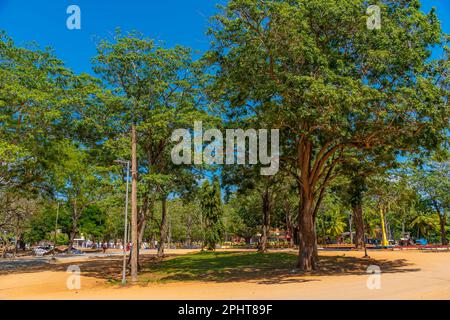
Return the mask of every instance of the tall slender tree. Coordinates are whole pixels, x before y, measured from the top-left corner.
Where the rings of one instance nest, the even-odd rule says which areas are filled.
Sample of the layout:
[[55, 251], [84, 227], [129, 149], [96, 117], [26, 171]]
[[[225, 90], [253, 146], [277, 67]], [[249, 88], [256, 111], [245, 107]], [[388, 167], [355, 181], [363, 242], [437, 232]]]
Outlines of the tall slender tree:
[[204, 229], [204, 245], [209, 250], [215, 251], [216, 245], [223, 241], [224, 228], [222, 219], [223, 213], [223, 207], [221, 193], [220, 183], [217, 177], [214, 177], [212, 184], [207, 180], [203, 183], [201, 190], [201, 201]]
[[113, 87], [122, 99], [121, 106], [114, 105], [115, 110], [110, 110], [110, 114], [119, 119], [119, 129], [116, 136], [106, 143], [111, 147], [123, 150], [124, 137], [129, 133], [131, 140], [132, 183], [131, 228], [132, 239], [131, 270], [132, 281], [137, 279], [139, 243], [142, 239], [147, 221], [151, 218], [155, 201], [159, 199], [163, 202], [163, 218], [160, 227], [160, 246], [159, 255], [163, 255], [166, 232], [166, 202], [169, 195], [176, 190], [181, 181], [178, 177], [185, 177], [187, 167], [175, 167], [171, 160], [171, 135], [174, 129], [191, 127], [195, 120], [201, 120], [207, 116], [199, 107], [202, 98], [199, 93], [198, 78], [200, 66], [192, 61], [190, 50], [179, 46], [167, 49], [138, 33], [122, 34], [118, 31], [112, 41], [101, 41], [98, 46], [98, 54], [94, 60], [94, 70], [101, 75], [107, 84]]

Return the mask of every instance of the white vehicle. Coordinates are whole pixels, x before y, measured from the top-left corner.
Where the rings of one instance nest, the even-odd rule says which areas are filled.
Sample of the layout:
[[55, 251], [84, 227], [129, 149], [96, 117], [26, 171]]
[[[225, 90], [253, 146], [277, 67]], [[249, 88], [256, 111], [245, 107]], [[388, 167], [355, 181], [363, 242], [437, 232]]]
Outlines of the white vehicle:
[[36, 248], [33, 251], [36, 256], [43, 256], [51, 250], [53, 249], [49, 246], [43, 247], [45, 246], [41, 246]]

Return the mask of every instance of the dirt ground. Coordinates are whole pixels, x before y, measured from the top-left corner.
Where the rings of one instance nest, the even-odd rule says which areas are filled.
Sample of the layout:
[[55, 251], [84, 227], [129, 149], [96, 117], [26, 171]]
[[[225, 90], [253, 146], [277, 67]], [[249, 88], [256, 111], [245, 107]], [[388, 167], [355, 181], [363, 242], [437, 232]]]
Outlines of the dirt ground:
[[[221, 299], [225, 300], [242, 299], [256, 300], [261, 299], [275, 300], [280, 299], [409, 299], [441, 299], [450, 300], [450, 252], [425, 252], [410, 250], [406, 251], [370, 251], [371, 260], [362, 260], [363, 252], [347, 251], [329, 251], [320, 253], [322, 259], [332, 262], [332, 268], [316, 274], [300, 275], [294, 270], [287, 274], [273, 278], [247, 277], [237, 281], [233, 280], [172, 282], [167, 283], [151, 282], [145, 285], [122, 287], [110, 279], [117, 279], [120, 275], [121, 262], [119, 257], [86, 259], [58, 262], [51, 264], [43, 263], [32, 264], [24, 267], [0, 269], [0, 299], [87, 299], [91, 300], [118, 299], [192, 300], [209, 299]], [[79, 264], [81, 271], [81, 288], [77, 290], [68, 290], [66, 283], [70, 275], [66, 272], [68, 265]], [[379, 265], [381, 272], [381, 276], [367, 274], [367, 265]], [[184, 254], [192, 251], [177, 251], [168, 251], [169, 254]], [[375, 287], [379, 278], [380, 289], [369, 289], [367, 283]], [[152, 256], [148, 255], [143, 257], [143, 263]]]

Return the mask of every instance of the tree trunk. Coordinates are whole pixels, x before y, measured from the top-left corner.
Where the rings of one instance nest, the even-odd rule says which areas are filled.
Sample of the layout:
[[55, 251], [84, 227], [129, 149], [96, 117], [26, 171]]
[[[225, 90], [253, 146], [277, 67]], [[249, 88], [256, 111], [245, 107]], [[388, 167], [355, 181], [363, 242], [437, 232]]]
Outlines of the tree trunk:
[[137, 194], [138, 190], [137, 186], [138, 182], [138, 172], [137, 149], [137, 139], [136, 124], [133, 122], [131, 132], [131, 139], [132, 173], [132, 180], [131, 203], [131, 240], [132, 244], [131, 259], [131, 283], [137, 283], [138, 263], [138, 211]]
[[21, 236], [19, 234], [18, 236], [18, 231], [16, 231], [15, 238], [15, 242], [14, 255], [15, 257], [18, 253], [18, 251], [20, 243]]
[[299, 212], [298, 217], [299, 239], [299, 257], [297, 266], [300, 270], [309, 272], [317, 269], [316, 258], [317, 242], [316, 244], [315, 223], [314, 194], [312, 187], [314, 183], [311, 168], [311, 160], [313, 147], [311, 143], [303, 140], [302, 138], [298, 147], [298, 163], [301, 174], [300, 178], [301, 182], [299, 185]]
[[[76, 231], [75, 231], [72, 229], [70, 236], [69, 243], [67, 251], [70, 252], [72, 250], [74, 241], [76, 235]], [[73, 229], [73, 226], [72, 227]]]
[[7, 236], [5, 236], [4, 239], [4, 248], [2, 253], [2, 257], [3, 259], [7, 257], [8, 252], [10, 244], [9, 240]]
[[138, 242], [141, 243], [143, 242], [143, 239], [146, 226], [146, 219], [144, 219], [139, 222], [141, 223], [138, 223], [139, 236], [138, 237]]
[[162, 216], [160, 228], [160, 239], [157, 256], [160, 257], [164, 257], [164, 249], [166, 241], [167, 233], [167, 200], [165, 196], [164, 196], [162, 200]]
[[446, 214], [442, 215], [440, 211], [438, 209], [438, 212], [440, 223], [441, 241], [442, 245], [448, 245], [449, 243], [447, 238], [446, 225]]
[[307, 196], [303, 195], [303, 198], [299, 207], [298, 228], [299, 226], [299, 255], [298, 268], [303, 271], [312, 271], [317, 269], [317, 248], [315, 228], [314, 218], [313, 201], [312, 196]]
[[295, 230], [292, 226], [291, 231], [291, 237], [289, 243], [289, 248], [291, 248], [291, 249], [295, 247]]
[[361, 204], [356, 204], [358, 205], [354, 205], [352, 209], [353, 213], [353, 217], [355, 232], [354, 243], [357, 249], [360, 249], [364, 247], [364, 224], [362, 206]]
[[138, 252], [137, 256], [138, 260], [137, 265], [138, 263], [138, 271], [141, 269], [140, 264], [140, 254], [141, 246], [143, 242], [143, 238], [146, 224], [146, 220], [145, 219], [138, 222], [138, 248], [137, 252]]
[[294, 246], [294, 228], [290, 211], [287, 211], [286, 218], [286, 228], [288, 233], [290, 237], [289, 242], [289, 248], [293, 248]]
[[[293, 230], [294, 232], [293, 237], [294, 241], [294, 245], [297, 245], [298, 246], [300, 242], [299, 235], [299, 226], [297, 226], [299, 225], [295, 226]], [[298, 217], [297, 220], [298, 222]]]
[[334, 159], [327, 167], [326, 163], [339, 149], [338, 145], [331, 147], [327, 144], [315, 155], [316, 159], [313, 162], [314, 147], [311, 141], [308, 141], [306, 137], [302, 136], [297, 146], [298, 168], [300, 172], [299, 181], [299, 213], [298, 217], [299, 239], [299, 255], [298, 268], [303, 271], [312, 271], [318, 269], [318, 250], [316, 230], [316, 217], [326, 190], [326, 188], [334, 168], [337, 162]]
[[187, 219], [187, 225], [186, 223], [187, 231], [187, 235], [186, 244], [189, 249], [192, 245], [192, 217], [189, 215]]
[[267, 246], [268, 232], [269, 232], [267, 224], [264, 223], [263, 227], [262, 228], [262, 235], [260, 240], [260, 244], [258, 250], [258, 252], [265, 253], [263, 252], [267, 252]]
[[267, 243], [270, 230], [270, 204], [269, 191], [266, 189], [263, 195], [263, 223], [261, 240], [259, 249], [258, 251], [263, 253], [267, 251]]
[[138, 221], [138, 229], [139, 233], [138, 238], [139, 243], [142, 243], [144, 238], [145, 229], [147, 225], [147, 223], [151, 217], [151, 213], [153, 212], [153, 202], [149, 197], [147, 194], [144, 198], [142, 207], [141, 208]]
[[316, 217], [317, 216], [313, 215], [313, 224], [314, 244], [313, 257], [314, 265], [314, 269], [318, 269], [319, 268], [319, 264], [318, 245], [318, 241], [316, 223]]
[[68, 253], [72, 250], [74, 242], [74, 240], [78, 231], [78, 214], [77, 205], [75, 201], [73, 205], [74, 207], [73, 211], [74, 209], [72, 220], [72, 228], [70, 236], [70, 239], [67, 251]]

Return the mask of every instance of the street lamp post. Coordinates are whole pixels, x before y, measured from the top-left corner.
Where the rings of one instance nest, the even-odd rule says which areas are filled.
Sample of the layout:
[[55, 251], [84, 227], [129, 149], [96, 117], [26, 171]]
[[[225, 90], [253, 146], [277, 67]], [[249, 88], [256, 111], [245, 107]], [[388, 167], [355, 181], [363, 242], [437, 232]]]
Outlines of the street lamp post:
[[124, 225], [124, 231], [123, 252], [123, 261], [122, 280], [122, 284], [125, 285], [126, 283], [126, 275], [127, 253], [127, 244], [126, 246], [128, 239], [128, 206], [129, 184], [130, 163], [130, 161], [117, 160], [114, 162], [122, 164], [126, 164], [127, 168], [126, 189], [126, 200], [125, 204]]

